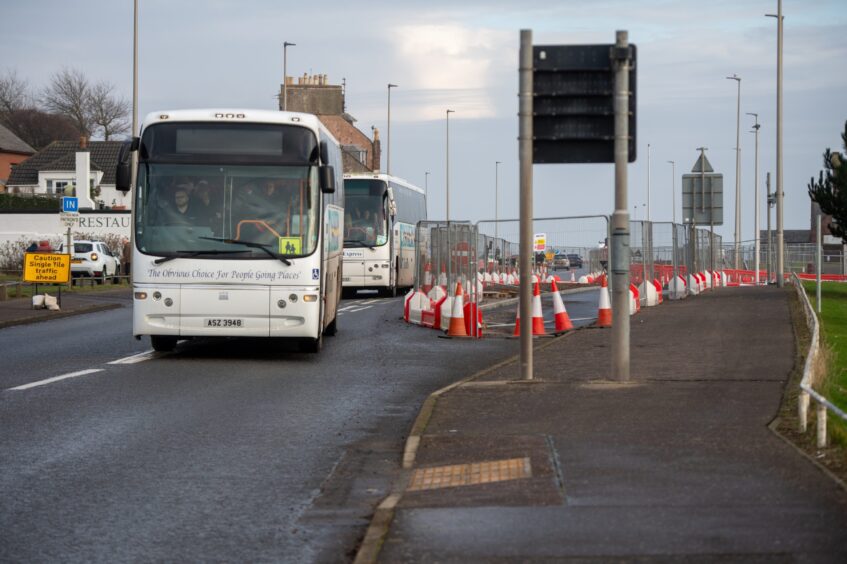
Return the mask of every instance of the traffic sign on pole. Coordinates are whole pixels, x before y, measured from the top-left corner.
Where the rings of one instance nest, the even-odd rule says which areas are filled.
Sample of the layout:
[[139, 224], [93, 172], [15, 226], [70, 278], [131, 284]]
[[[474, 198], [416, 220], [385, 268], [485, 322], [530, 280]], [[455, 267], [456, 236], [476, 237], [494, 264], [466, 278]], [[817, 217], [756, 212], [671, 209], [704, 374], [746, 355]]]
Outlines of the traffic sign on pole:
[[66, 213], [79, 213], [79, 205], [77, 197], [62, 197], [62, 211]]

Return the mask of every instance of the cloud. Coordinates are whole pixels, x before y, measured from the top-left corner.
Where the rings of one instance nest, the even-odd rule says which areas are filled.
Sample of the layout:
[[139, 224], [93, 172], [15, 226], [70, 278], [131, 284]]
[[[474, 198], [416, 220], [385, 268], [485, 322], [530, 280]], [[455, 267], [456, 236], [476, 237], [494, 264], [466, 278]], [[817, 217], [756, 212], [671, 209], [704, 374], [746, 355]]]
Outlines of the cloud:
[[410, 91], [417, 91], [412, 100], [407, 100], [402, 119], [411, 120], [431, 120], [443, 118], [446, 108], [456, 110], [456, 119], [469, 119], [488, 118], [495, 115], [495, 103], [490, 91], [494, 85], [496, 72], [502, 65], [514, 62], [517, 56], [503, 56], [514, 51], [515, 42], [512, 34], [486, 29], [473, 29], [452, 23], [399, 26], [390, 32], [389, 41], [393, 48], [395, 58], [402, 61], [402, 86]]

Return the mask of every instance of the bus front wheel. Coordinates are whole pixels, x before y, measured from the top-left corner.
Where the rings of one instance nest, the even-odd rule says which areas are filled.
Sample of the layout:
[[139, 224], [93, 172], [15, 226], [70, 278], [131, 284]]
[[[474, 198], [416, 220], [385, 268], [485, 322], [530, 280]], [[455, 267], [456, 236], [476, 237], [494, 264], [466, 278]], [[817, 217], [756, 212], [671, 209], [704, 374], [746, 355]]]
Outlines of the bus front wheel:
[[323, 333], [320, 333], [318, 337], [314, 339], [310, 338], [307, 338], [300, 342], [300, 349], [302, 352], [316, 354], [320, 352], [322, 348], [323, 337]]
[[177, 339], [175, 336], [155, 335], [151, 335], [151, 343], [154, 350], [160, 352], [169, 352], [173, 350], [177, 343]]

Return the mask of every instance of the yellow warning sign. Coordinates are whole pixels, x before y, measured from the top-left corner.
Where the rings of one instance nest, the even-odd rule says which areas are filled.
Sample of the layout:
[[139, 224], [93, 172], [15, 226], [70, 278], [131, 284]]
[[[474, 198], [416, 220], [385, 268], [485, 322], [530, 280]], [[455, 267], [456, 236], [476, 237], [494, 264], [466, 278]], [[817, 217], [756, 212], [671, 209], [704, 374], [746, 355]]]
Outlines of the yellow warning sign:
[[35, 283], [67, 283], [70, 278], [70, 255], [54, 253], [25, 253], [23, 281]]
[[279, 254], [286, 255], [297, 255], [301, 254], [301, 241], [300, 237], [279, 237]]

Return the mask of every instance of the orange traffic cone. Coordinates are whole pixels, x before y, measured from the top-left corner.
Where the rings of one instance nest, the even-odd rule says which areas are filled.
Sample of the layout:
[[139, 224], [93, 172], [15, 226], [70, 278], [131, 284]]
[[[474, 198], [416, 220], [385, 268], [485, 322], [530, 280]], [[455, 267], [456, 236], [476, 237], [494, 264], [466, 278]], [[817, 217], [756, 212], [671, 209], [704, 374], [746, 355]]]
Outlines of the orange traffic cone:
[[465, 325], [464, 318], [464, 303], [463, 296], [464, 294], [461, 282], [457, 282], [456, 290], [453, 301], [450, 321], [448, 329], [447, 335], [453, 337], [468, 337]]
[[596, 324], [597, 327], [612, 327], [612, 315], [611, 306], [606, 277], [602, 275], [601, 280], [600, 298], [599, 301], [598, 316]]
[[536, 281], [533, 293], [532, 312], [533, 316], [532, 321], [532, 335], [545, 335], [544, 323], [540, 292], [540, 284], [536, 279]]
[[519, 300], [517, 305], [517, 309], [516, 320], [514, 330], [513, 332], [513, 336], [519, 336], [520, 334], [520, 300]]
[[563, 301], [556, 284], [555, 279], [551, 284], [551, 291], [553, 294], [553, 304], [555, 324], [555, 329], [556, 333], [572, 330], [573, 326], [565, 307]]

